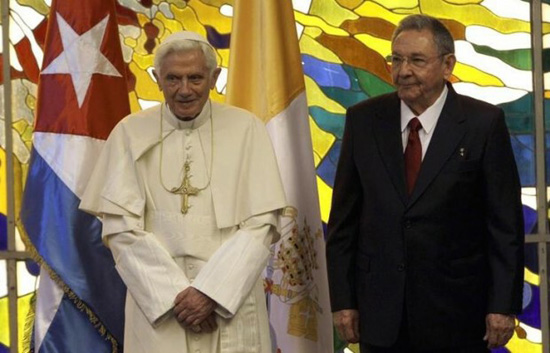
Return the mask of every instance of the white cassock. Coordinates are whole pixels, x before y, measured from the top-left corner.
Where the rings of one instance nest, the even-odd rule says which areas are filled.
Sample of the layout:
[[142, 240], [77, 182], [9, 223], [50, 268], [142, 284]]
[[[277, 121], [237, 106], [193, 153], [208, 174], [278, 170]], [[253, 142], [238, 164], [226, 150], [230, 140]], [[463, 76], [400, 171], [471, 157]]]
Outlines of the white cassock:
[[[286, 203], [273, 151], [263, 123], [244, 110], [208, 101], [198, 118], [188, 122], [178, 120], [164, 104], [129, 116], [119, 123], [109, 137], [82, 199], [81, 208], [103, 218], [103, 238], [112, 251], [118, 271], [128, 288], [125, 312], [125, 329], [124, 350], [131, 353], [148, 352], [192, 352], [271, 353], [271, 348], [264, 292], [260, 275], [269, 256], [269, 245], [279, 237], [276, 229], [279, 212]], [[182, 327], [172, 313], [175, 296], [189, 286], [195, 287], [218, 303], [216, 308], [218, 329], [209, 334], [195, 333]], [[201, 190], [188, 198], [189, 210], [185, 215], [181, 212], [183, 197], [165, 190], [180, 186], [184, 177], [184, 161], [190, 161], [190, 185]]]

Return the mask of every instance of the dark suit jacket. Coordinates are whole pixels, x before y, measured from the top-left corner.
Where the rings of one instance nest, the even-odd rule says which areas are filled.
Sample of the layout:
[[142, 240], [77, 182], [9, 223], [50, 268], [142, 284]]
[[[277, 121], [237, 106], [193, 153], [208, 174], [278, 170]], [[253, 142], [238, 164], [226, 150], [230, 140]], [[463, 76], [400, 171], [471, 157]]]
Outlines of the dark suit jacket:
[[328, 228], [327, 257], [332, 310], [359, 309], [361, 342], [387, 347], [396, 341], [405, 305], [412, 343], [419, 348], [431, 349], [480, 343], [485, 333], [485, 314], [490, 313], [520, 313], [522, 305], [524, 233], [519, 179], [502, 110], [487, 103], [457, 94], [448, 83], [449, 92], [421, 167], [415, 188], [409, 198], [406, 191], [403, 151], [400, 126], [400, 101], [395, 92], [364, 101], [348, 109], [344, 135], [334, 188], [332, 207]]

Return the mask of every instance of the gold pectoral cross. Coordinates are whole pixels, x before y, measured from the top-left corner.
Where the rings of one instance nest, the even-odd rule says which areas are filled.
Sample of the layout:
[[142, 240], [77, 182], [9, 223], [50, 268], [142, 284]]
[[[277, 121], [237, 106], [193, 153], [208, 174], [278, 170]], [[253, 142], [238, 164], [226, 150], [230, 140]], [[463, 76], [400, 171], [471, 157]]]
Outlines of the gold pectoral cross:
[[184, 176], [181, 185], [173, 188], [169, 191], [175, 194], [182, 194], [182, 200], [181, 213], [186, 214], [190, 208], [189, 203], [189, 196], [194, 196], [198, 194], [201, 189], [191, 186], [190, 181], [191, 176], [190, 171], [190, 161], [186, 160], [184, 164]]

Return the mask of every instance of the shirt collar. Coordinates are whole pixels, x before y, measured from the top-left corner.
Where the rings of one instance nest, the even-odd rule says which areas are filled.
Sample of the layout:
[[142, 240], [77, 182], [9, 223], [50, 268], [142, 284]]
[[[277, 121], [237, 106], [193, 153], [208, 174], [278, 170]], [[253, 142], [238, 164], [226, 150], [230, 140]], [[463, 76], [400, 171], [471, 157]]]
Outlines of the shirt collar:
[[162, 129], [166, 131], [174, 129], [194, 129], [198, 128], [206, 123], [210, 119], [211, 115], [211, 102], [209, 98], [206, 102], [202, 110], [196, 118], [192, 120], [186, 121], [178, 119], [171, 111], [166, 103], [163, 103], [162, 112], [163, 118], [169, 123]]
[[408, 125], [409, 121], [416, 117], [420, 120], [422, 127], [427, 134], [430, 134], [435, 127], [441, 113], [448, 93], [448, 89], [446, 85], [445, 85], [440, 95], [436, 101], [421, 114], [417, 116], [401, 99], [401, 131], [404, 132]]

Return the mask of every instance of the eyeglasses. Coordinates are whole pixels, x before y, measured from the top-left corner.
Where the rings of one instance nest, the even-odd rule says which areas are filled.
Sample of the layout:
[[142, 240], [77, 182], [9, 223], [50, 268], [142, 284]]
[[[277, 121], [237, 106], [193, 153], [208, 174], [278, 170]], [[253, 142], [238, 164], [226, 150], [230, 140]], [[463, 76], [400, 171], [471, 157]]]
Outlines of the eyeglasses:
[[402, 66], [405, 61], [414, 68], [420, 69], [424, 68], [432, 62], [433, 60], [438, 59], [448, 54], [449, 53], [445, 53], [439, 55], [430, 57], [418, 56], [413, 56], [411, 57], [407, 56], [393, 55], [389, 55], [385, 58], [387, 63], [393, 68], [398, 68]]

